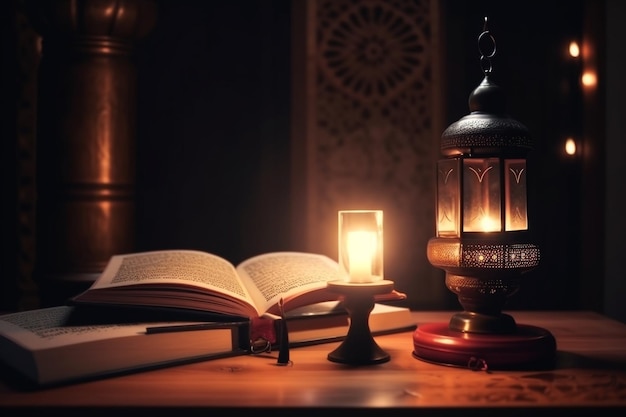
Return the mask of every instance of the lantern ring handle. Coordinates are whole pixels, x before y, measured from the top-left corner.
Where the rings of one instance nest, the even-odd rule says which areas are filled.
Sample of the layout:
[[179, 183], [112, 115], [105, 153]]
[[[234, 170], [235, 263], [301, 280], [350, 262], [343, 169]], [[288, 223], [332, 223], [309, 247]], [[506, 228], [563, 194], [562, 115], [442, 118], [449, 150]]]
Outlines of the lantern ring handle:
[[[492, 34], [488, 31], [483, 31], [480, 35], [478, 39], [479, 52], [481, 53], [481, 59], [485, 58], [489, 59], [494, 57], [496, 53], [496, 43], [495, 39]], [[489, 46], [490, 53], [486, 54], [481, 46]], [[490, 43], [489, 45], [486, 44], [485, 40], [488, 35]]]
[[478, 48], [481, 55], [480, 60], [481, 67], [485, 74], [491, 73], [492, 69], [492, 65], [491, 60], [495, 55], [497, 50], [496, 43], [495, 39], [488, 29], [487, 26], [487, 17], [485, 17], [483, 32], [479, 35], [478, 40]]

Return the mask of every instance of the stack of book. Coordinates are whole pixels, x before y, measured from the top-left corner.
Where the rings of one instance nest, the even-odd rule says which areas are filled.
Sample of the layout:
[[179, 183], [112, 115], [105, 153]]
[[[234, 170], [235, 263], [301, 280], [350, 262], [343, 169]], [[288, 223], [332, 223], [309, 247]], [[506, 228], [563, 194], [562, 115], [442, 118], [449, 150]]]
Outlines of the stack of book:
[[[88, 290], [74, 297], [65, 305], [0, 315], [0, 360], [30, 382], [41, 386], [78, 381], [233, 355], [252, 354], [277, 348], [281, 328], [287, 328], [290, 347], [341, 340], [347, 334], [349, 318], [336, 294], [325, 289], [328, 281], [342, 279], [336, 262], [324, 255], [296, 252], [274, 252], [253, 257], [236, 266], [221, 257], [205, 252], [185, 250], [165, 250], [113, 256], [103, 272]], [[409, 309], [388, 302], [405, 299], [405, 294], [394, 291], [378, 297], [369, 319], [370, 330], [376, 335], [415, 328]], [[283, 304], [282, 315], [278, 302]]]

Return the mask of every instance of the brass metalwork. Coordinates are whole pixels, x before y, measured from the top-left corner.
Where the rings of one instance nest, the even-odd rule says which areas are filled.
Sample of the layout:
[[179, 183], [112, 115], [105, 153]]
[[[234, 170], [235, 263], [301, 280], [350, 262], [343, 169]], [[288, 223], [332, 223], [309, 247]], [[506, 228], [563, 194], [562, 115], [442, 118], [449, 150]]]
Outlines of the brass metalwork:
[[148, 33], [156, 22], [157, 4], [149, 0], [116, 0], [71, 2], [43, 0], [29, 0], [24, 2], [34, 26], [42, 37], [42, 57], [39, 69], [37, 143], [37, 245], [35, 273], [42, 289], [42, 304], [53, 304], [65, 298], [64, 289], [75, 292], [74, 282], [87, 287], [103, 268], [111, 255], [134, 250], [135, 182], [136, 70], [131, 59], [134, 42]]

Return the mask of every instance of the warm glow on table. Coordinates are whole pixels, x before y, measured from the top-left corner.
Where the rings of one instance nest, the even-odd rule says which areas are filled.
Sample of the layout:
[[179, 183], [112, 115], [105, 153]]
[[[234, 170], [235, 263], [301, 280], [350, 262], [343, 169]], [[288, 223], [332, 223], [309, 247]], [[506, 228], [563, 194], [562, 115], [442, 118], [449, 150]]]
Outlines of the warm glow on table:
[[[519, 322], [540, 326], [553, 331], [559, 348], [557, 366], [552, 370], [482, 371], [433, 364], [416, 359], [412, 354], [412, 331], [376, 336], [377, 343], [391, 355], [390, 361], [371, 367], [353, 367], [327, 361], [327, 353], [340, 343], [334, 342], [291, 349], [292, 366], [275, 366], [277, 352], [218, 359], [42, 390], [18, 390], [8, 374], [0, 374], [0, 408], [4, 415], [44, 416], [48, 415], [89, 416], [208, 416], [242, 412], [262, 416], [323, 416], [331, 408], [355, 415], [380, 416], [512, 416], [607, 416], [622, 415], [626, 407], [626, 350], [626, 325], [592, 312], [578, 311], [511, 311]], [[447, 321], [453, 311], [420, 311], [412, 313], [417, 324]]]

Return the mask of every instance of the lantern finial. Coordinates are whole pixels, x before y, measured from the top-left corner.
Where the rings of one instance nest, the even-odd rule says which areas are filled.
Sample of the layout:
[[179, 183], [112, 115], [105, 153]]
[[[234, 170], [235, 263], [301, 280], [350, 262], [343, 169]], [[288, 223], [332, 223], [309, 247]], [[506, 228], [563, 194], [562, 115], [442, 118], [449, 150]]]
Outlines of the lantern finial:
[[480, 54], [480, 64], [484, 74], [484, 78], [480, 85], [472, 92], [469, 98], [469, 107], [471, 112], [480, 112], [496, 114], [500, 114], [504, 113], [505, 103], [505, 95], [501, 88], [491, 81], [489, 77], [493, 69], [492, 60], [496, 53], [496, 44], [495, 39], [488, 28], [488, 18], [485, 16], [484, 21], [483, 31], [478, 38], [478, 47]]

